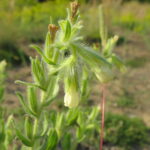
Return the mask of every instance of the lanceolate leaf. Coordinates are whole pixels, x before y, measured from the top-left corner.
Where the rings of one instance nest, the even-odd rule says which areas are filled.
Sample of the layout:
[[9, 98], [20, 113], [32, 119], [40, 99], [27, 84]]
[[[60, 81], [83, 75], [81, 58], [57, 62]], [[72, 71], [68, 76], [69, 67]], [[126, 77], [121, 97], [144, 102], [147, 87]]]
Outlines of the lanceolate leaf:
[[43, 105], [45, 106], [50, 104], [54, 99], [57, 95], [59, 90], [58, 78], [54, 76], [51, 76], [51, 78], [49, 84], [47, 88], [46, 96], [43, 98], [45, 99]]
[[27, 85], [25, 86], [37, 87], [45, 91], [45, 89], [39, 85], [38, 85], [34, 83], [30, 83], [18, 80], [16, 80], [15, 83], [20, 84]]
[[29, 117], [27, 116], [25, 119], [25, 128], [26, 136], [30, 139], [32, 139], [33, 133], [33, 127], [31, 126], [33, 126], [31, 121]]
[[99, 53], [98, 53], [94, 50], [93, 49], [88, 47], [81, 44], [76, 43], [72, 43], [72, 46], [78, 53], [82, 58], [83, 59], [89, 64], [92, 64], [90, 63], [95, 62], [97, 64], [102, 65], [106, 65], [111, 66], [111, 65], [106, 59], [99, 55]]
[[79, 112], [79, 109], [75, 108], [74, 109], [70, 109], [67, 114], [67, 124], [70, 125], [75, 124], [76, 123]]
[[47, 143], [46, 149], [44, 150], [54, 150], [57, 145], [58, 141], [58, 137], [57, 133], [55, 129], [51, 129], [49, 132]]
[[35, 82], [42, 87], [43, 86], [44, 86], [46, 81], [45, 77], [45, 73], [43, 64], [36, 58], [37, 59], [32, 59], [31, 57], [32, 71], [32, 72]]
[[27, 113], [31, 115], [36, 116], [36, 114], [31, 110], [29, 108], [22, 95], [20, 92], [16, 92], [16, 94], [18, 97], [21, 104], [23, 108], [26, 112]]
[[69, 21], [67, 19], [66, 24], [65, 35], [64, 39], [65, 41], [68, 40], [71, 34], [71, 25]]
[[34, 142], [30, 140], [22, 134], [22, 132], [15, 127], [15, 130], [18, 137], [22, 142], [23, 144], [29, 147], [32, 147], [33, 143]]
[[74, 60], [74, 56], [70, 56], [70, 57], [65, 59], [62, 63], [54, 68], [50, 73], [50, 75], [52, 75], [56, 73], [70, 65]]
[[35, 49], [43, 58], [45, 61], [46, 62], [49, 64], [54, 65], [56, 64], [51, 60], [46, 57], [43, 52], [39, 47], [35, 45], [31, 45], [31, 47]]
[[65, 134], [62, 139], [61, 141], [62, 149], [65, 150], [70, 150], [71, 148], [71, 134], [69, 133], [65, 133]]
[[38, 109], [38, 106], [36, 94], [36, 89], [33, 87], [28, 87], [27, 92], [28, 96], [28, 100], [29, 104], [31, 110], [36, 114]]
[[41, 133], [41, 136], [43, 136], [47, 133], [49, 125], [49, 121], [48, 118], [49, 120], [47, 113], [45, 111], [43, 114], [44, 121], [43, 119], [43, 129]]

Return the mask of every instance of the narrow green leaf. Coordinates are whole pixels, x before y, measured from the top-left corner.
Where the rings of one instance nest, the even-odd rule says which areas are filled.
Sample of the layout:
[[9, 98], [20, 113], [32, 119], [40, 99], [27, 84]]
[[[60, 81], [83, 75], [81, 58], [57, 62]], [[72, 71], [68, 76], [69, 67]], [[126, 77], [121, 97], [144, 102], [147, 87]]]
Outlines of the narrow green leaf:
[[21, 140], [23, 144], [29, 147], [32, 147], [33, 146], [33, 142], [23, 135], [22, 132], [15, 127], [16, 134], [20, 140]]
[[76, 123], [78, 117], [79, 111], [77, 108], [73, 108], [75, 109], [71, 109], [68, 111], [66, 119], [67, 119], [67, 125], [71, 125]]
[[45, 89], [39, 85], [38, 85], [34, 83], [30, 83], [18, 80], [16, 80], [15, 83], [18, 84], [23, 84], [24, 85], [33, 87], [37, 87], [45, 91]]
[[86, 122], [84, 113], [83, 112], [79, 112], [78, 115], [77, 122], [80, 127], [83, 127], [85, 123]]
[[40, 79], [41, 77], [39, 75], [39, 69], [38, 71], [36, 60], [31, 58], [31, 62], [32, 74], [33, 77], [35, 82], [39, 85], [42, 85], [40, 83]]
[[70, 38], [71, 32], [71, 25], [69, 21], [67, 19], [66, 24], [65, 35], [64, 40], [66, 41]]
[[70, 56], [70, 57], [64, 60], [61, 64], [56, 66], [50, 73], [50, 75], [56, 74], [58, 72], [68, 66], [72, 64], [71, 63], [75, 62], [74, 61], [74, 56]]
[[36, 91], [35, 87], [28, 87], [27, 90], [28, 100], [30, 109], [36, 114], [38, 110], [38, 104], [36, 95]]
[[92, 110], [91, 114], [90, 114], [88, 119], [90, 122], [94, 120], [96, 120], [96, 118], [100, 112], [99, 107], [94, 107]]
[[37, 59], [32, 59], [31, 57], [31, 64], [32, 70], [32, 74], [36, 83], [42, 87], [43, 85], [43, 89], [45, 84], [46, 80], [45, 75], [44, 64], [43, 66], [42, 62], [41, 62], [36, 58]]
[[41, 48], [36, 45], [30, 45], [30, 47], [34, 49], [42, 56], [44, 55], [42, 50], [41, 49]]
[[31, 45], [31, 47], [35, 49], [43, 58], [45, 61], [46, 62], [49, 64], [54, 65], [56, 64], [51, 60], [46, 57], [41, 49], [36, 45]]
[[58, 77], [54, 76], [50, 76], [49, 83], [48, 81], [48, 86], [43, 99], [44, 99], [43, 102], [43, 106], [48, 106], [54, 99], [57, 95], [59, 90]]
[[25, 119], [25, 130], [26, 136], [30, 139], [32, 139], [33, 135], [33, 130], [32, 123], [29, 117], [27, 116]]
[[58, 143], [58, 137], [57, 133], [55, 129], [51, 129], [49, 132], [48, 139], [47, 143], [46, 150], [54, 150], [56, 147]]
[[64, 114], [62, 113], [57, 113], [56, 122], [55, 128], [56, 128], [58, 135], [59, 139], [60, 138], [62, 133], [61, 133], [63, 128]]
[[86, 67], [83, 67], [82, 75], [81, 86], [81, 90], [82, 98], [83, 100], [87, 100], [88, 97], [90, 93], [89, 80], [90, 82], [89, 78], [90, 80], [89, 74]]
[[25, 101], [21, 93], [20, 92], [16, 92], [16, 96], [17, 95], [20, 102], [22, 106], [26, 113], [30, 114], [31, 115], [36, 116], [36, 115], [33, 111], [29, 109], [28, 105]]
[[44, 135], [46, 136], [43, 136], [43, 142], [37, 150], [46, 150], [47, 143], [48, 139], [48, 136]]
[[78, 127], [76, 131], [76, 134], [78, 143], [82, 142], [86, 136], [86, 134], [84, 133], [85, 129], [84, 131], [85, 127], [84, 128], [82, 127]]
[[71, 134], [69, 133], [65, 133], [65, 134], [62, 139], [61, 142], [62, 150], [70, 150], [71, 148]]
[[48, 118], [49, 120], [47, 113], [45, 111], [44, 114], [42, 115], [44, 115], [43, 128], [41, 135], [42, 136], [43, 136], [47, 133], [49, 125], [49, 121]]
[[83, 59], [89, 64], [91, 65], [92, 62], [96, 63], [94, 64], [104, 65], [111, 66], [111, 64], [104, 58], [100, 55], [96, 51], [91, 48], [80, 44], [74, 43], [72, 43], [72, 46], [78, 53], [82, 58]]
[[65, 20], [61, 20], [60, 22], [59, 20], [59, 24], [63, 32], [65, 32], [65, 31], [66, 27], [65, 29], [66, 25], [66, 21]]

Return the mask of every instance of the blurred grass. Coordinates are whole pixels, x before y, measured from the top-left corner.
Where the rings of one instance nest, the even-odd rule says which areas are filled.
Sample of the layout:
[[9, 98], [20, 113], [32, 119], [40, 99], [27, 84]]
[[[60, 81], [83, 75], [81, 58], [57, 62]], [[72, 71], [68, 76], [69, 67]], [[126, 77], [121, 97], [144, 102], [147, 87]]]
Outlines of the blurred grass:
[[131, 59], [126, 62], [127, 65], [133, 68], [143, 67], [148, 61], [149, 63], [149, 59], [144, 57], [141, 57], [137, 58]]
[[[62, 1], [58, 0], [52, 1], [48, 1], [41, 3], [36, 2], [38, 1], [20, 0], [11, 0], [13, 1], [5, 0], [0, 0], [0, 18], [1, 22], [0, 27], [0, 47], [1, 55], [9, 62], [16, 62], [16, 59], [20, 59], [17, 61], [25, 61], [25, 57], [22, 53], [20, 58], [20, 51], [24, 51], [24, 45], [28, 45], [30, 43], [42, 43], [46, 32], [47, 32], [47, 26], [50, 22], [50, 15], [53, 19], [53, 23], [56, 23], [59, 18], [63, 18], [66, 13], [66, 8], [69, 7], [69, 0], [64, 0]], [[139, 34], [145, 41], [149, 46], [149, 42], [150, 36], [149, 37], [150, 29], [150, 4], [144, 4], [136, 2], [130, 2], [122, 4], [120, 2], [116, 3], [112, 2], [105, 2], [104, 5], [106, 5], [105, 13], [106, 15], [106, 21], [108, 25], [108, 32], [111, 34], [115, 34], [117, 31], [114, 30], [115, 27], [119, 28], [119, 31], [123, 31], [118, 33], [124, 40], [122, 41], [126, 41], [130, 32], [134, 32]], [[99, 35], [98, 9], [98, 4], [86, 3], [86, 0], [80, 0], [81, 4], [81, 17], [83, 20], [84, 28], [82, 32], [85, 36], [85, 40], [86, 39], [93, 41], [98, 41]]]

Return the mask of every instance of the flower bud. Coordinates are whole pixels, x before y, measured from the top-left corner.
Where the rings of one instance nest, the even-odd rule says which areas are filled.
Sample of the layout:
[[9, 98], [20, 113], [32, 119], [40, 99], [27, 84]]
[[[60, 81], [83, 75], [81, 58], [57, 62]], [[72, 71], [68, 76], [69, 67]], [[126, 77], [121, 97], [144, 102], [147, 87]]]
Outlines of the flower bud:
[[97, 68], [93, 71], [95, 71], [95, 74], [98, 80], [102, 83], [106, 83], [110, 81], [114, 78], [114, 75], [111, 69], [112, 68], [106, 67], [100, 67], [102, 68]]
[[54, 41], [56, 34], [57, 30], [58, 32], [59, 27], [53, 24], [49, 24], [48, 27], [48, 29], [51, 35], [51, 37], [52, 43]]
[[66, 107], [73, 108], [78, 106], [79, 102], [79, 94], [75, 84], [71, 83], [70, 83], [69, 87], [67, 84], [67, 87], [65, 91], [64, 104]]
[[78, 2], [72, 2], [71, 5], [71, 19], [72, 19], [76, 16], [79, 6]]

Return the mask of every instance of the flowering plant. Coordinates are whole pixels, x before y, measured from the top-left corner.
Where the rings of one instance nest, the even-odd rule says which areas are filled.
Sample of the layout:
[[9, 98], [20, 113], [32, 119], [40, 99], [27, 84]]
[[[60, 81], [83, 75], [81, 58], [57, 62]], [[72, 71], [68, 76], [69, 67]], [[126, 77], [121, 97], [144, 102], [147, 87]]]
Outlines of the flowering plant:
[[[115, 67], [120, 69], [124, 68], [124, 64], [122, 62], [112, 51], [113, 48], [117, 41], [117, 36], [107, 40], [105, 29], [103, 24], [101, 22], [101, 28], [100, 33], [102, 41], [102, 50], [96, 50], [92, 47], [85, 45], [82, 41], [83, 37], [79, 34], [82, 27], [80, 19], [79, 9], [79, 4], [76, 2], [71, 2], [71, 9], [67, 10], [68, 14], [66, 19], [58, 21], [59, 27], [51, 23], [48, 27], [48, 32], [46, 36], [45, 44], [43, 49], [36, 45], [30, 45], [40, 54], [35, 58], [31, 58], [32, 75], [34, 82], [30, 83], [25, 82], [21, 81], [16, 81], [16, 83], [20, 83], [27, 86], [27, 95], [25, 98], [19, 91], [17, 94], [26, 114], [25, 118], [24, 127], [24, 133], [15, 125], [16, 134], [25, 146], [25, 147], [33, 150], [52, 150], [56, 149], [61, 141], [62, 137], [67, 140], [71, 138], [69, 133], [64, 136], [63, 129], [67, 128], [67, 125], [71, 126], [75, 121], [79, 126], [77, 129], [77, 143], [83, 141], [86, 137], [86, 132], [97, 127], [88, 121], [83, 122], [84, 118], [82, 111], [78, 111], [78, 107], [84, 98], [85, 100], [89, 94], [90, 90], [88, 85], [89, 79], [96, 77], [100, 83], [106, 83], [110, 81], [114, 78], [114, 74], [113, 69]], [[70, 109], [66, 115], [62, 113], [52, 113], [50, 119], [47, 113], [46, 109], [56, 98], [60, 90], [60, 83], [63, 83], [64, 87], [65, 94], [64, 99], [64, 105]], [[93, 118], [96, 119], [99, 109], [93, 109], [91, 114], [88, 120], [94, 121]], [[100, 21], [103, 22], [102, 15]], [[76, 147], [69, 148], [70, 149], [75, 149]], [[84, 126], [88, 124], [87, 128]], [[63, 143], [61, 146], [63, 147]]]

